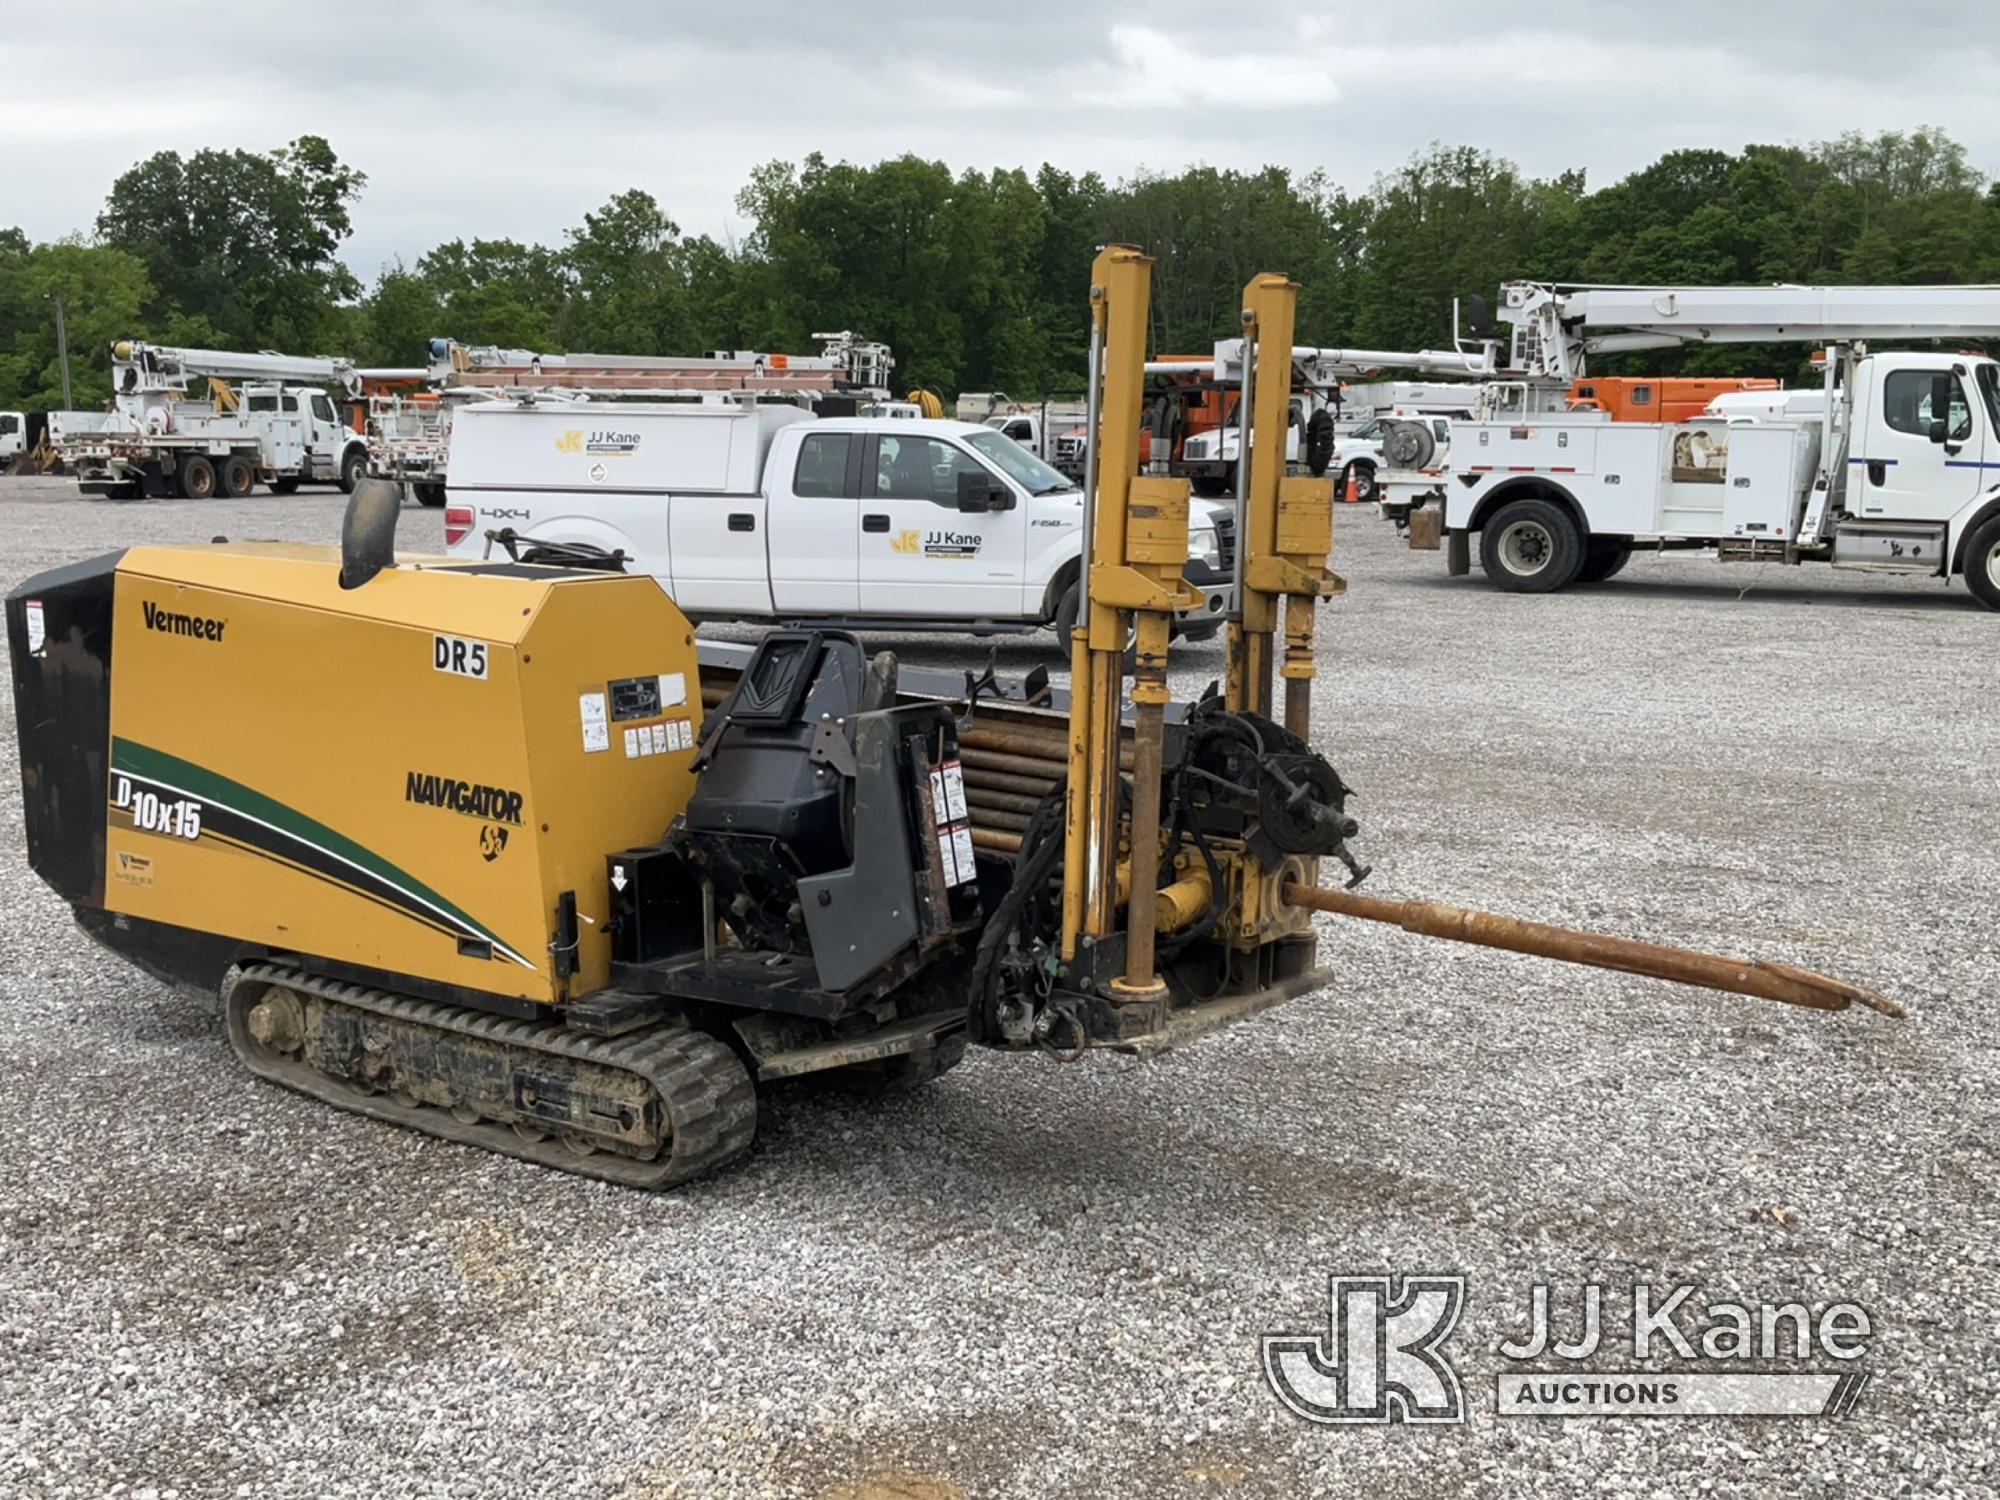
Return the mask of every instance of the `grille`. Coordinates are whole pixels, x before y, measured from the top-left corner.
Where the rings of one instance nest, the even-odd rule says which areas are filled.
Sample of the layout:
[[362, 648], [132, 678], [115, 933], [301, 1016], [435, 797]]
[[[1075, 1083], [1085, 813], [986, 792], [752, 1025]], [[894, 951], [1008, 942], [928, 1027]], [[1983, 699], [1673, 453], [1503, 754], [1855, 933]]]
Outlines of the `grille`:
[[1217, 513], [1214, 524], [1217, 537], [1221, 569], [1226, 572], [1233, 572], [1236, 548], [1236, 517], [1229, 513]]

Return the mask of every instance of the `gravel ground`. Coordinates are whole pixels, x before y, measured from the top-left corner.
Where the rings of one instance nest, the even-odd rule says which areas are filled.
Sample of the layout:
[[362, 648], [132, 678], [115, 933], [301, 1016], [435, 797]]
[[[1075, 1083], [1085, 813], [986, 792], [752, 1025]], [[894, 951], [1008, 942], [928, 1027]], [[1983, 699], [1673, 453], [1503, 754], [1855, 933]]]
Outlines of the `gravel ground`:
[[[883, 1108], [795, 1093], [767, 1100], [759, 1148], [737, 1169], [668, 1196], [641, 1196], [431, 1141], [252, 1082], [233, 1061], [213, 1003], [163, 989], [86, 943], [24, 864], [16, 799], [0, 804], [2, 1047], [13, 1078], [0, 1148], [17, 1165], [0, 1184], [0, 1489], [23, 1494], [1036, 1496], [1993, 1494], [1997, 1361], [1995, 948], [1995, 622], [1954, 587], [1651, 557], [1605, 588], [1529, 600], [1458, 579], [1360, 512], [1342, 516], [1338, 561], [1353, 590], [1325, 614], [1317, 740], [1358, 788], [1373, 887], [1809, 964], [1896, 995], [1912, 1017], [1825, 1016], [1432, 942], [1357, 923], [1323, 928], [1333, 988], [1151, 1065], [977, 1056], [917, 1098]], [[1496, 1418], [1492, 1383], [1534, 1281], [1694, 1283], [1710, 1298], [1861, 1302], [1873, 1315], [1872, 1384], [1847, 1420], [1565, 1421]], [[1328, 1272], [1463, 1271], [1469, 1306], [1452, 1344], [1472, 1401], [1456, 1429], [1309, 1427], [1285, 1413], [1259, 1377], [1258, 1334], [1324, 1325]], [[80, 502], [59, 482], [0, 483], [3, 580], [136, 540], [336, 535], [339, 497], [126, 505]], [[1179, 686], [1193, 690], [1221, 669], [1218, 648], [1195, 648]], [[437, 513], [409, 510], [404, 544], [437, 546]], [[986, 648], [927, 642], [909, 656], [969, 664]], [[17, 778], [9, 701], [0, 780]], [[1002, 667], [1045, 658], [1012, 641]]]

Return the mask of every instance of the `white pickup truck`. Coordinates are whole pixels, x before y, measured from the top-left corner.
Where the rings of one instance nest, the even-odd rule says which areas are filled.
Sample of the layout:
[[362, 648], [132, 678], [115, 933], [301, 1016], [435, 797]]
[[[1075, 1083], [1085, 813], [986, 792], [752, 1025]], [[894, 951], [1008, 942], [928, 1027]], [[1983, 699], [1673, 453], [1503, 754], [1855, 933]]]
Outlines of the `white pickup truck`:
[[[1062, 633], [1076, 614], [1083, 496], [1074, 483], [995, 429], [960, 421], [858, 417], [824, 418], [787, 405], [602, 402], [524, 398], [465, 405], [455, 413], [445, 513], [447, 550], [456, 556], [487, 556], [502, 539], [580, 544], [625, 554], [635, 567], [655, 574], [685, 612], [698, 619], [769, 620], [994, 633], [1053, 625]], [[1195, 501], [1186, 575], [1204, 599], [1181, 619], [1182, 635], [1213, 636], [1228, 610], [1233, 530], [1229, 508]]]

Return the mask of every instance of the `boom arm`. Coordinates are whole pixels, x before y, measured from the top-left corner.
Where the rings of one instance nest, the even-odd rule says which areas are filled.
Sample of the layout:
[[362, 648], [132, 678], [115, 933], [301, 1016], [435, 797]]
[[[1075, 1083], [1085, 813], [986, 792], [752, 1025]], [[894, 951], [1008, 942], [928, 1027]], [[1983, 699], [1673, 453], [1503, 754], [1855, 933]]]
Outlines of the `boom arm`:
[[1514, 281], [1502, 285], [1499, 318], [1513, 325], [1510, 365], [1518, 375], [1568, 382], [1584, 375], [1589, 354], [1676, 347], [1689, 343], [1799, 343], [1826, 345], [1865, 341], [2000, 336], [2000, 286], [1916, 286], [1616, 287]]
[[291, 356], [268, 351], [256, 353], [161, 346], [135, 341], [122, 341], [112, 346], [114, 387], [121, 394], [183, 388], [195, 379], [288, 381], [311, 385], [338, 386], [351, 394], [359, 390], [360, 378], [352, 362], [344, 358]]
[[[1312, 385], [1330, 384], [1339, 379], [1390, 369], [1479, 379], [1495, 374], [1498, 361], [1497, 343], [1487, 340], [1478, 352], [1435, 350], [1402, 351], [1294, 346], [1291, 352], [1293, 364]], [[1219, 340], [1215, 345], [1213, 374], [1218, 383], [1233, 384], [1241, 382], [1244, 339]], [[1148, 373], [1185, 372], [1186, 364], [1147, 364]]]

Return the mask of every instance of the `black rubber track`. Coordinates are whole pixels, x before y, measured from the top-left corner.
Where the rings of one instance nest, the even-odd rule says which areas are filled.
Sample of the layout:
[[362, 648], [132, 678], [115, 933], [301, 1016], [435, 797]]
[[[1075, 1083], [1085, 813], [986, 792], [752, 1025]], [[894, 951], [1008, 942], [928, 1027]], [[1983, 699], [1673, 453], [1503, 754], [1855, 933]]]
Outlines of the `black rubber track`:
[[[682, 1027], [658, 1026], [609, 1039], [579, 1034], [554, 1021], [506, 1019], [461, 1007], [403, 997], [365, 987], [321, 979], [285, 965], [255, 964], [232, 969], [223, 981], [222, 996], [230, 1039], [239, 1057], [253, 1073], [341, 1109], [559, 1170], [641, 1189], [669, 1188], [724, 1165], [749, 1150], [756, 1128], [756, 1089], [744, 1065], [726, 1045], [707, 1034]], [[507, 1121], [462, 1121], [441, 1107], [401, 1104], [388, 1094], [367, 1094], [304, 1063], [261, 1048], [248, 1033], [247, 1012], [267, 985], [280, 985], [337, 1006], [487, 1043], [622, 1071], [643, 1079], [660, 1099], [669, 1129], [668, 1142], [650, 1160], [619, 1153], [611, 1146], [581, 1156], [553, 1135], [539, 1142], [522, 1138]]]

